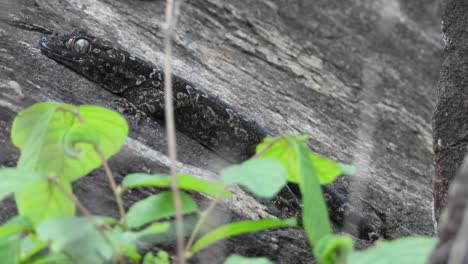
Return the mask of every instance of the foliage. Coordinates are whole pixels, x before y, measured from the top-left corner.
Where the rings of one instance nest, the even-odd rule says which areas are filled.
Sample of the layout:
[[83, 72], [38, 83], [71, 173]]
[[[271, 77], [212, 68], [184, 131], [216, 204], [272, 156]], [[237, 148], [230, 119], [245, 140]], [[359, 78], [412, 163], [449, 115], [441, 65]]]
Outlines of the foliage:
[[351, 254], [348, 260], [348, 264], [388, 264], [397, 262], [403, 264], [421, 264], [426, 263], [430, 253], [438, 241], [438, 238], [426, 237], [407, 237], [392, 241], [378, 242], [375, 246], [363, 251], [356, 251]]
[[266, 258], [250, 258], [244, 257], [236, 254], [232, 254], [234, 255], [229, 256], [224, 263], [225, 264], [271, 264], [272, 262]]
[[[171, 232], [172, 220], [176, 212], [173, 192], [163, 191], [136, 202], [125, 213], [122, 200], [123, 193], [133, 188], [148, 187], [168, 188], [172, 182], [169, 175], [136, 173], [127, 175], [119, 186], [115, 186], [107, 161], [122, 148], [128, 133], [128, 126], [124, 118], [112, 111], [101, 107], [85, 105], [79, 107], [61, 103], [41, 103], [32, 106], [18, 114], [13, 123], [11, 139], [21, 152], [17, 168], [0, 168], [0, 200], [13, 194], [20, 214], [0, 226], [0, 259], [5, 263], [125, 263], [170, 264], [169, 254], [161, 250], [155, 255], [148, 251], [143, 257], [138, 247], [150, 237], [164, 237]], [[214, 243], [234, 236], [274, 228], [297, 226], [295, 219], [269, 219], [247, 220], [226, 224], [200, 235], [201, 228], [210, 215], [211, 211], [219, 200], [231, 198], [230, 185], [240, 185], [258, 198], [273, 198], [289, 182], [298, 183], [303, 200], [302, 222], [315, 256], [320, 263], [391, 263], [397, 256], [400, 263], [422, 263], [437, 240], [428, 238], [408, 238], [390, 242], [384, 242], [369, 250], [358, 252], [353, 251], [353, 242], [349, 236], [333, 235], [320, 185], [330, 183], [338, 176], [353, 174], [354, 167], [337, 163], [309, 151], [305, 143], [306, 136], [267, 138], [257, 146], [257, 153], [251, 160], [221, 170], [221, 181], [210, 181], [186, 174], [179, 175], [179, 186], [181, 190], [201, 193], [213, 197], [212, 202], [205, 210], [201, 210], [189, 194], [183, 191], [180, 198], [183, 214], [196, 217], [184, 257], [189, 258]], [[103, 166], [116, 198], [120, 213], [120, 219], [104, 216], [93, 216], [80, 203], [74, 195], [71, 186], [74, 181], [86, 175], [98, 166]], [[240, 263], [265, 264], [273, 262], [265, 258], [248, 258], [232, 254], [224, 263], [231, 264]], [[78, 207], [82, 216], [75, 215]]]

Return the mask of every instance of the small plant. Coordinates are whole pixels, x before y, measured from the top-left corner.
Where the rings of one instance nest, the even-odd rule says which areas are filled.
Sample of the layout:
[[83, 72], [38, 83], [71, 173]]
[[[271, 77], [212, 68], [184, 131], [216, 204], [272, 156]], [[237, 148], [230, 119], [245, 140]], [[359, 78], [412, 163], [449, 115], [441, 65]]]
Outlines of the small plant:
[[[170, 188], [171, 176], [134, 173], [126, 176], [120, 186], [115, 182], [107, 160], [122, 148], [128, 133], [128, 126], [124, 118], [112, 111], [98, 106], [85, 105], [77, 107], [72, 105], [59, 103], [39, 103], [19, 113], [14, 122], [11, 134], [12, 142], [22, 151], [16, 168], [0, 168], [0, 196], [1, 200], [13, 193], [19, 213], [0, 227], [0, 259], [5, 263], [135, 263], [155, 264], [170, 263], [168, 254], [161, 250], [154, 255], [148, 251], [143, 257], [138, 247], [144, 244], [151, 245], [171, 229], [175, 212], [172, 191], [165, 191], [152, 195], [133, 204], [127, 211], [123, 206], [122, 195], [132, 188], [147, 187]], [[179, 188], [185, 191], [199, 192], [213, 197], [211, 204], [202, 211], [189, 194], [182, 192], [180, 197], [183, 214], [196, 216], [185, 250], [185, 258], [189, 259], [197, 253], [215, 242], [238, 235], [273, 228], [297, 226], [295, 219], [269, 219], [247, 220], [227, 224], [200, 235], [201, 228], [217, 203], [231, 196], [230, 185], [240, 185], [256, 196], [262, 198], [273, 198], [289, 182], [299, 183], [304, 205], [302, 217], [303, 224], [315, 256], [320, 263], [390, 263], [398, 257], [398, 263], [422, 263], [436, 242], [433, 238], [407, 238], [391, 242], [384, 242], [379, 246], [360, 252], [353, 251], [353, 242], [349, 236], [337, 236], [332, 233], [331, 226], [320, 185], [332, 182], [338, 175], [351, 173], [352, 167], [323, 158], [309, 151], [304, 141], [305, 137], [266, 138], [257, 148], [257, 153], [252, 159], [222, 170], [220, 181], [209, 181], [187, 174], [178, 174]], [[104, 168], [105, 174], [115, 197], [120, 214], [119, 218], [92, 215], [73, 194], [72, 183], [100, 166]], [[266, 258], [247, 258], [233, 254], [224, 263], [272, 263]], [[76, 216], [77, 209], [83, 216]]]

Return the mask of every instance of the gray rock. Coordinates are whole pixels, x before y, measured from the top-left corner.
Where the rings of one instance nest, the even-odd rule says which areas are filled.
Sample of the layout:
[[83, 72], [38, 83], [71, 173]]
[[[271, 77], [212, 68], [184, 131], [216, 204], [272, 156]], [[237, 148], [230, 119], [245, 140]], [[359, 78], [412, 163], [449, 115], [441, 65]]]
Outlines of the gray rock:
[[438, 102], [433, 116], [435, 167], [435, 172], [433, 184], [434, 206], [434, 216], [439, 219], [438, 233], [440, 240], [428, 262], [432, 264], [447, 263], [453, 264], [460, 263], [468, 263], [468, 258], [466, 254], [468, 229], [468, 212], [467, 208], [468, 196], [468, 169], [467, 142], [468, 136], [466, 126], [468, 119], [468, 96], [466, 91], [468, 54], [466, 27], [468, 26], [468, 19], [466, 15], [468, 4], [463, 1], [448, 0], [444, 2], [442, 20], [442, 25], [444, 45], [444, 62], [442, 66], [438, 91]]
[[435, 173], [433, 182], [434, 208], [435, 217], [437, 218], [447, 202], [447, 195], [450, 182], [453, 180], [466, 152], [466, 144], [468, 137], [468, 133], [465, 127], [468, 120], [468, 97], [465, 84], [468, 80], [466, 66], [468, 59], [468, 48], [466, 45], [466, 35], [465, 31], [468, 21], [464, 14], [468, 7], [465, 2], [453, 1], [445, 1], [442, 23], [444, 46], [444, 62], [442, 66], [438, 91], [439, 91], [437, 105], [433, 117], [433, 125]]

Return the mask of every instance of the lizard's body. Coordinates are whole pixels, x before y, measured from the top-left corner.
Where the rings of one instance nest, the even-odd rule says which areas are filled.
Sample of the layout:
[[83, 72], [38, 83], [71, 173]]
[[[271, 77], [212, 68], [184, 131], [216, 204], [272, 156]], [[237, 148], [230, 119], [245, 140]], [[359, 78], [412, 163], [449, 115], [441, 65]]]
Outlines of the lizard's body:
[[[134, 55], [110, 42], [95, 37], [83, 31], [75, 31], [70, 34], [48, 38], [44, 37], [40, 40], [41, 51], [47, 56], [81, 74], [112, 92], [126, 98], [138, 108], [151, 116], [162, 118], [164, 113], [164, 75], [162, 70], [153, 64]], [[270, 136], [269, 132], [234, 108], [218, 98], [200, 89], [181, 77], [173, 76], [173, 92], [176, 126], [178, 130], [193, 138], [203, 145], [220, 154], [229, 160], [241, 161], [250, 157], [255, 151], [255, 147], [263, 138]], [[367, 222], [363, 216], [348, 203], [346, 199], [329, 186], [323, 188], [329, 208], [333, 210], [330, 214], [334, 220], [342, 223], [345, 215], [360, 237], [368, 239], [373, 235], [375, 228]]]

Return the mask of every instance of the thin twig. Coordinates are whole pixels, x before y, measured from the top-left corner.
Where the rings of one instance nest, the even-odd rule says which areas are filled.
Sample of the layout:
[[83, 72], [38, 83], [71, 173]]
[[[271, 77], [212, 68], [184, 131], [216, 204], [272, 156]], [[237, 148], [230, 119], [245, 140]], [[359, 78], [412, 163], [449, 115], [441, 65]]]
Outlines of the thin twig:
[[[209, 215], [214, 209], [220, 200], [220, 195], [227, 189], [223, 188], [219, 194], [214, 197], [214, 198], [210, 203], [208, 207], [202, 212], [201, 211], [200, 217], [197, 222], [191, 234], [186, 246], [186, 252], [191, 252], [189, 251], [196, 237], [201, 230], [202, 225], [204, 224], [206, 220]], [[186, 256], [189, 258], [192, 256]]]
[[117, 249], [107, 235], [101, 228], [102, 227], [103, 227], [108, 230], [112, 229], [108, 224], [102, 223], [97, 222], [93, 216], [87, 208], [78, 200], [74, 194], [69, 192], [61, 183], [58, 179], [57, 176], [52, 176], [48, 178], [67, 198], [73, 202], [78, 209], [83, 215], [86, 218], [94, 225], [96, 229], [101, 235], [107, 244], [112, 248], [114, 252], [117, 252]]
[[177, 249], [178, 261], [179, 264], [185, 264], [184, 249], [184, 233], [182, 207], [181, 203], [180, 192], [178, 186], [177, 165], [176, 167], [177, 155], [176, 145], [175, 126], [173, 105], [172, 96], [173, 98], [172, 85], [172, 67], [171, 63], [172, 49], [172, 38], [178, 13], [178, 4], [177, 0], [167, 0], [165, 13], [166, 17], [165, 44], [164, 82], [165, 100], [165, 116], [168, 139], [168, 150], [171, 161], [170, 171], [172, 178], [171, 185], [176, 213], [175, 217], [176, 221]]
[[60, 183], [56, 176], [52, 176], [48, 178], [51, 180], [50, 181], [70, 200], [75, 204], [78, 209], [86, 218], [90, 218], [91, 220], [93, 217], [93, 216], [85, 206], [77, 199], [75, 195], [67, 191], [65, 187]]
[[117, 186], [109, 166], [106, 159], [104, 155], [98, 146], [95, 146], [95, 150], [101, 160], [107, 178], [111, 186], [111, 188], [113, 192], [118, 206], [120, 217], [120, 224], [125, 227], [126, 226], [125, 219], [125, 211], [122, 199], [120, 193], [117, 188]]

